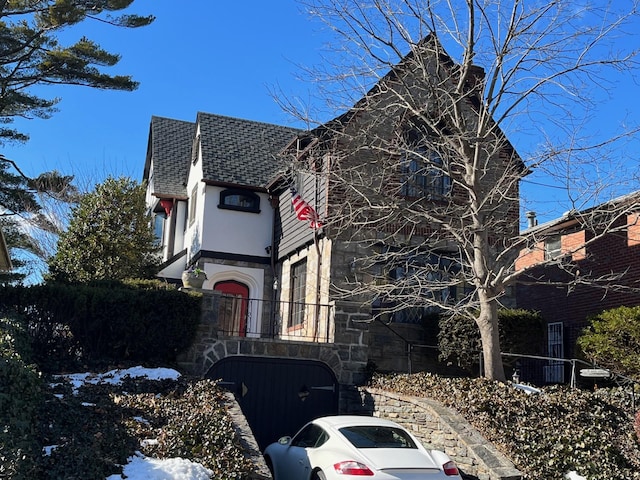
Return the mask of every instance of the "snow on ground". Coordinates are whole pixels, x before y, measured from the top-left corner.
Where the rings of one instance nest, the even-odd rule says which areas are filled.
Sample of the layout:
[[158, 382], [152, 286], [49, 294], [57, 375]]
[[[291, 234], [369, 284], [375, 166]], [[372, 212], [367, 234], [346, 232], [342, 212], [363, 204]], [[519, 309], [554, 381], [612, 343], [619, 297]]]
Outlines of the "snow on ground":
[[126, 378], [138, 378], [145, 377], [150, 380], [157, 380], [170, 379], [175, 380], [180, 377], [180, 373], [173, 369], [165, 368], [145, 368], [141, 366], [138, 366], [126, 369], [115, 369], [102, 374], [86, 373], [81, 373], [62, 375], [59, 377], [71, 383], [75, 395], [80, 387], [85, 384], [109, 384], [118, 385]]
[[161, 459], [149, 458], [137, 452], [136, 456], [129, 458], [129, 463], [123, 467], [123, 475], [111, 475], [105, 480], [121, 480], [125, 479], [130, 480], [209, 480], [213, 472], [200, 464], [181, 458]]
[[[141, 452], [136, 452], [136, 456], [130, 457], [128, 463], [124, 466], [122, 475], [111, 475], [105, 480], [209, 480], [213, 472], [199, 463], [180, 458], [157, 459], [144, 456]], [[133, 368], [112, 370], [102, 374], [86, 373], [81, 373], [58, 376], [62, 379], [71, 383], [75, 395], [83, 384], [120, 384], [126, 378], [139, 378], [144, 377], [151, 380], [161, 380], [170, 379], [175, 380], [180, 377], [180, 373], [175, 370], [167, 368], [155, 368], [151, 369], [138, 366]], [[43, 448], [43, 453], [48, 456], [58, 446], [52, 445]], [[142, 417], [136, 417], [136, 421], [147, 422]], [[153, 443], [155, 439], [149, 439], [144, 442]]]
[[570, 471], [565, 477], [566, 479], [571, 480], [587, 480], [585, 477], [581, 476], [574, 471]]

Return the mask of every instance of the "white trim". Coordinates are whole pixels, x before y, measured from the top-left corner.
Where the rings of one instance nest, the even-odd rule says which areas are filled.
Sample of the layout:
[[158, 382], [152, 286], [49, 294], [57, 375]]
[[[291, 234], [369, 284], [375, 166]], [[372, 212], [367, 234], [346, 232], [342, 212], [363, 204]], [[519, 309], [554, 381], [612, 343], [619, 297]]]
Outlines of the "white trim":
[[230, 281], [236, 281], [248, 286], [249, 290], [249, 299], [255, 299], [249, 303], [247, 331], [247, 337], [260, 338], [263, 304], [262, 300], [264, 288], [264, 274], [263, 270], [243, 267], [232, 267], [227, 265], [223, 265], [210, 263], [205, 263], [203, 267], [208, 278], [202, 288], [213, 290], [214, 285], [219, 282]]

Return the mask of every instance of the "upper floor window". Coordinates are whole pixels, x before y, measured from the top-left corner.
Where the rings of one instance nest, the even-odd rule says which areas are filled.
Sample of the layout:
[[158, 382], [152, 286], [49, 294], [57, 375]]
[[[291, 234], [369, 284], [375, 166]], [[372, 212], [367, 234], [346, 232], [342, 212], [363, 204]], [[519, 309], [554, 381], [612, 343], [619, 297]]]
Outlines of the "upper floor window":
[[229, 189], [221, 191], [220, 195], [220, 202], [218, 208], [250, 212], [255, 213], [260, 213], [260, 197], [256, 194], [250, 191], [235, 189]]
[[197, 206], [197, 202], [198, 186], [197, 184], [193, 187], [189, 201], [189, 215], [188, 217], [189, 221], [189, 225], [193, 224], [195, 220], [196, 216]]
[[556, 258], [561, 255], [561, 239], [560, 235], [555, 235], [555, 236], [547, 238], [544, 243], [545, 255], [545, 260], [551, 260]]
[[425, 147], [417, 147], [411, 152], [407, 153], [402, 162], [402, 177], [401, 194], [407, 197], [436, 199], [443, 198], [449, 194], [451, 189], [451, 180], [449, 176], [444, 173], [444, 168], [443, 161], [437, 153], [429, 150]]
[[155, 244], [158, 245], [162, 245], [164, 232], [165, 216], [161, 213], [155, 213], [153, 217], [153, 224]]

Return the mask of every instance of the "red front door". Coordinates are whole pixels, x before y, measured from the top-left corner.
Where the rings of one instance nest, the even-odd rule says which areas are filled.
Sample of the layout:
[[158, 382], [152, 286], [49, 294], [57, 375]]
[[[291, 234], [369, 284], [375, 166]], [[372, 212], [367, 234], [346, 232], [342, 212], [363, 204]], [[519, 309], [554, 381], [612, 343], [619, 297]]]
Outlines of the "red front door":
[[246, 336], [249, 290], [248, 286], [236, 281], [221, 281], [214, 284], [214, 290], [221, 292], [223, 295], [219, 318], [219, 323], [222, 331], [230, 335], [241, 336]]

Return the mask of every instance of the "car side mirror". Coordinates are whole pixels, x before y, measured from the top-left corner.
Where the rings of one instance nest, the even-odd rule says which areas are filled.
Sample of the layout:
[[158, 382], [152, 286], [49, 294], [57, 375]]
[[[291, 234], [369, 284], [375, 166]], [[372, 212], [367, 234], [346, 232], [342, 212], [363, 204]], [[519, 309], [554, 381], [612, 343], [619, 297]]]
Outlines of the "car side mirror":
[[282, 445], [287, 445], [290, 443], [291, 439], [291, 437], [289, 436], [284, 436], [280, 438], [279, 437], [278, 443]]

